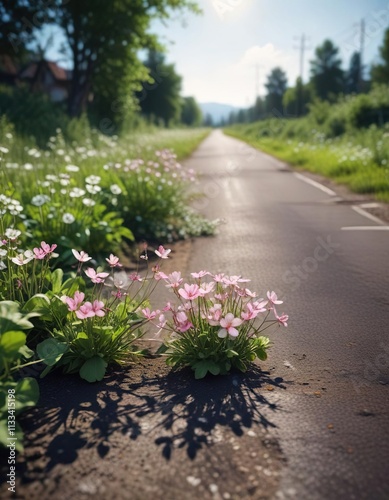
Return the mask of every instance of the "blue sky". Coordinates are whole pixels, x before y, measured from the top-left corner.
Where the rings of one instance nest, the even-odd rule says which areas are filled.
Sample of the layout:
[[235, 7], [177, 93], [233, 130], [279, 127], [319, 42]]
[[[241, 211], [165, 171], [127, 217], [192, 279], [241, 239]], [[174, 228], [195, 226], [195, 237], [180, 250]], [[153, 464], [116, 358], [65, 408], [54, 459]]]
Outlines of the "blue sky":
[[[291, 86], [299, 74], [299, 53], [297, 49], [302, 33], [306, 35], [308, 48], [306, 52], [304, 78], [309, 77], [309, 61], [313, 56], [314, 48], [329, 37], [339, 47], [344, 67], [348, 66], [351, 54], [360, 47], [360, 20], [365, 18], [365, 41], [364, 60], [367, 65], [378, 60], [378, 48], [382, 43], [384, 32], [389, 25], [389, 0], [197, 0], [204, 13], [200, 16], [186, 14], [184, 18], [171, 20], [166, 26], [156, 22], [151, 29], [161, 36], [167, 47], [167, 60], [175, 63], [177, 71], [183, 78], [183, 95], [192, 95], [200, 102], [219, 102], [242, 106], [252, 105], [256, 94], [258, 72], [259, 93], [263, 95], [266, 76], [273, 67], [280, 66], [286, 71]], [[49, 56], [56, 56], [53, 50]]]

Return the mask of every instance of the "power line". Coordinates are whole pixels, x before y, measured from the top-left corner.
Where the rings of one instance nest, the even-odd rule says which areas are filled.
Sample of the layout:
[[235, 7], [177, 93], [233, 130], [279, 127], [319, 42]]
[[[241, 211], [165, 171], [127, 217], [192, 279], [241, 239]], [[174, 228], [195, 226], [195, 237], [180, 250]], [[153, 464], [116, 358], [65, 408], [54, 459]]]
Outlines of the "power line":
[[300, 51], [300, 76], [301, 82], [303, 82], [304, 70], [304, 62], [305, 52], [311, 48], [306, 45], [307, 41], [307, 39], [304, 34], [301, 35], [299, 47], [295, 47], [295, 49]]

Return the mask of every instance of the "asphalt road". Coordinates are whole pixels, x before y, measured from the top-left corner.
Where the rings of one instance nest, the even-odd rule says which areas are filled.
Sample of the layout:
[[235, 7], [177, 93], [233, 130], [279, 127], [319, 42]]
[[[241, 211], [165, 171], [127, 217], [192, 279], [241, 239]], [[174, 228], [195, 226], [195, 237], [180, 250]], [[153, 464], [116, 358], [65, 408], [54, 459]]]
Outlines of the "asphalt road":
[[197, 208], [210, 217], [223, 219], [217, 238], [195, 240], [191, 253], [189, 272], [202, 269], [241, 275], [252, 278], [250, 288], [263, 294], [274, 289], [285, 302], [283, 310], [290, 315], [290, 325], [271, 334], [274, 345], [266, 362], [260, 368], [270, 370], [273, 376], [283, 378], [286, 389], [269, 394], [269, 398], [277, 407], [277, 411], [264, 409], [264, 414], [277, 427], [269, 432], [278, 439], [285, 458], [275, 498], [322, 499], [389, 499], [389, 326], [389, 228], [356, 212], [350, 204], [344, 204], [332, 193], [307, 183], [281, 162], [215, 130], [187, 162], [187, 166], [195, 169], [201, 175], [205, 198], [198, 201]]
[[[329, 191], [310, 185], [280, 162], [214, 130], [185, 164], [201, 174], [201, 188], [207, 195], [196, 203], [198, 210], [213, 218], [223, 219], [218, 236], [177, 243], [164, 271], [180, 270], [185, 275], [203, 269], [251, 277], [250, 289], [263, 294], [274, 289], [286, 304], [278, 311], [290, 314], [290, 325], [269, 334], [274, 342], [267, 361], [246, 373], [195, 381], [191, 370], [171, 371], [161, 358], [146, 359], [125, 369], [111, 370], [101, 383], [87, 384], [78, 377], [55, 372], [40, 381], [41, 397], [38, 405], [20, 419], [25, 433], [25, 452], [16, 456], [17, 495], [12, 497], [4, 480], [8, 469], [5, 453], [0, 455], [0, 498], [56, 499], [159, 500], [322, 500], [385, 500], [389, 499], [389, 271], [388, 266], [389, 232], [382, 223], [368, 219]], [[164, 286], [155, 299], [159, 303], [167, 297]]]

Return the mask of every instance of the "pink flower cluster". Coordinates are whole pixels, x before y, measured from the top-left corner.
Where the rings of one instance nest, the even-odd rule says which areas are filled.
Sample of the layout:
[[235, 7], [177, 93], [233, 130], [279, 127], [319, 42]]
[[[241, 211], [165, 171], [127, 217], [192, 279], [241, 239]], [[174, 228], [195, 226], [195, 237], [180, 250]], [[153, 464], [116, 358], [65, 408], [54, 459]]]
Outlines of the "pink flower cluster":
[[[249, 280], [236, 275], [230, 276], [223, 274], [212, 274], [206, 270], [191, 274], [194, 279], [194, 283], [184, 283], [180, 272], [174, 272], [168, 275], [158, 270], [154, 276], [156, 280], [163, 280], [168, 288], [172, 290], [178, 300], [178, 306], [174, 307], [170, 302], [162, 311], [171, 313], [171, 320], [167, 321], [166, 317], [159, 310], [153, 311], [147, 308], [142, 311], [146, 319], [153, 322], [158, 318], [156, 325], [159, 329], [166, 329], [171, 332], [183, 333], [192, 328], [194, 332], [211, 326], [217, 328], [217, 334], [219, 338], [235, 338], [242, 332], [246, 335], [253, 335], [259, 333], [259, 328], [265, 329], [272, 324], [287, 326], [288, 315], [284, 314], [279, 315], [275, 307], [283, 303], [274, 291], [268, 291], [266, 299], [256, 299], [256, 294], [244, 286]], [[261, 321], [260, 327], [256, 327], [254, 323], [258, 317]], [[207, 277], [207, 281], [202, 280]]]
[[34, 248], [33, 251], [35, 258], [40, 260], [45, 258], [46, 256], [50, 256], [54, 251], [57, 247], [57, 245], [56, 244], [50, 245], [43, 241], [41, 243], [41, 247], [37, 248]]
[[66, 304], [70, 312], [75, 312], [78, 319], [83, 319], [90, 318], [95, 316], [102, 317], [105, 315], [104, 308], [104, 302], [95, 299], [92, 303], [88, 301], [83, 303], [86, 295], [82, 292], [76, 291], [73, 298], [66, 296], [61, 297], [62, 302]]

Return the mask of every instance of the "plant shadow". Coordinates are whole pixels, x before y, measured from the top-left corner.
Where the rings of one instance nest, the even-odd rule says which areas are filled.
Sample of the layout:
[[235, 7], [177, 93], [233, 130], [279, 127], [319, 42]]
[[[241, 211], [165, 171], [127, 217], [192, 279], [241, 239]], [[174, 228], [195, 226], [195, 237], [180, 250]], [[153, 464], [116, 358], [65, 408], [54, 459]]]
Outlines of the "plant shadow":
[[196, 381], [193, 373], [189, 368], [171, 372], [165, 377], [157, 377], [143, 381], [138, 387], [133, 385], [132, 390], [142, 398], [142, 392], [146, 387], [149, 393], [141, 408], [136, 411], [136, 416], [141, 419], [152, 413], [160, 415], [156, 426], [159, 435], [155, 440], [155, 444], [162, 447], [162, 455], [169, 460], [175, 447], [186, 448], [189, 459], [194, 459], [199, 449], [215, 441], [213, 433], [217, 426], [228, 428], [237, 436], [242, 436], [245, 430], [259, 424], [265, 429], [276, 427], [271, 420], [271, 414], [280, 408], [266, 396], [276, 388], [287, 389], [282, 378], [272, 378], [269, 372], [261, 371], [255, 364], [245, 373], [237, 372], [224, 376], [215, 377], [211, 375]]
[[21, 423], [25, 433], [25, 453], [21, 454], [18, 469], [22, 483], [44, 480], [56, 465], [76, 462], [87, 449], [88, 461], [97, 458], [93, 453], [104, 459], [115, 448], [142, 435], [146, 446], [158, 445], [165, 459], [169, 460], [175, 448], [184, 448], [189, 458], [194, 459], [198, 451], [216, 441], [221, 427], [228, 428], [237, 436], [242, 436], [246, 429], [259, 425], [265, 429], [275, 427], [271, 416], [280, 407], [268, 398], [273, 389], [287, 389], [283, 379], [271, 377], [269, 372], [265, 372], [254, 366], [244, 374], [240, 372], [218, 377], [209, 376], [201, 380], [195, 380], [192, 371], [188, 369], [173, 371], [166, 367], [162, 360], [146, 360], [145, 362], [126, 371], [111, 371], [102, 383], [89, 384], [80, 380], [78, 376], [65, 376], [55, 372], [41, 382], [41, 398], [39, 405], [22, 416]]

